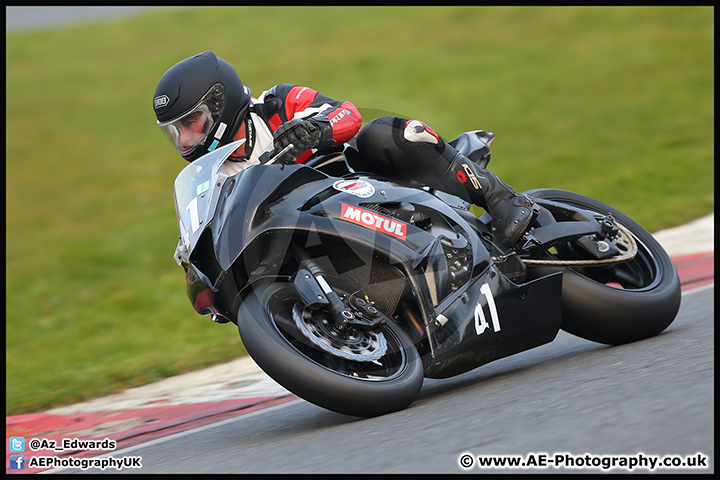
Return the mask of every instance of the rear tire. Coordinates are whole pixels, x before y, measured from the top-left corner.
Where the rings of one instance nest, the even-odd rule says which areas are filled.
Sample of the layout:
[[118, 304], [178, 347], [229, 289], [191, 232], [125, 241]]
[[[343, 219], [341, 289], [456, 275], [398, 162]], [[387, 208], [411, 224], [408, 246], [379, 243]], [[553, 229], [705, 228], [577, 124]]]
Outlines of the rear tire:
[[383, 332], [388, 344], [387, 353], [375, 362], [355, 362], [324, 352], [308, 341], [294, 324], [292, 318], [292, 307], [299, 299], [292, 284], [283, 282], [258, 284], [246, 297], [240, 306], [238, 316], [238, 329], [247, 351], [258, 365], [272, 378], [291, 392], [312, 403], [335, 412], [362, 417], [373, 417], [406, 408], [417, 396], [423, 383], [423, 368], [419, 355], [410, 338], [399, 326], [389, 319]]
[[652, 235], [631, 219], [617, 210], [596, 200], [576, 193], [552, 189], [536, 189], [524, 193], [532, 197], [556, 201], [604, 214], [611, 213], [616, 220], [630, 231], [638, 245], [638, 253], [630, 262], [603, 267], [569, 268], [528, 266], [528, 274], [532, 279], [558, 271], [563, 271], [562, 304], [562, 329], [587, 340], [613, 345], [636, 341], [656, 335], [669, 326], [676, 316], [681, 302], [681, 288], [676, 269], [669, 256]]

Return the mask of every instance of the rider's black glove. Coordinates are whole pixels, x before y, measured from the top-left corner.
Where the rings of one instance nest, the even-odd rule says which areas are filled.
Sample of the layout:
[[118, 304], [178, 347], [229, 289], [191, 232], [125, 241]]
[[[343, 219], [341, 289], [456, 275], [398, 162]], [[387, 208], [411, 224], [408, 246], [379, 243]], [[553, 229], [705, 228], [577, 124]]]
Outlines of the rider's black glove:
[[294, 163], [301, 154], [309, 149], [321, 149], [329, 147], [334, 143], [332, 136], [332, 128], [329, 121], [323, 117], [318, 118], [302, 119], [294, 119], [284, 123], [280, 126], [274, 134], [274, 148], [276, 152], [279, 152], [292, 142], [293, 146], [279, 161], [283, 163]]

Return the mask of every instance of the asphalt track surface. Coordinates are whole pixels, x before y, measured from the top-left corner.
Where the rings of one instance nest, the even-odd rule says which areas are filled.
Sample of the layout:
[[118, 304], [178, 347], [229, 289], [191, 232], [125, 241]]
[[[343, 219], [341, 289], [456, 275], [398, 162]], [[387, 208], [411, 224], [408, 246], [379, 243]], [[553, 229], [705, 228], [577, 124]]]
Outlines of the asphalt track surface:
[[[42, 30], [84, 24], [95, 24], [103, 22], [112, 22], [127, 17], [143, 14], [152, 9], [157, 9], [161, 7], [132, 6], [44, 6], [5, 6], [6, 18], [6, 32], [14, 33], [24, 31]], [[162, 7], [166, 8], [179, 8], [177, 7]]]
[[[526, 473], [604, 473], [603, 468], [478, 468], [476, 461], [470, 469], [460, 467], [460, 455], [516, 455], [528, 460], [528, 454], [544, 454], [554, 459], [556, 454], [570, 454], [573, 458], [611, 455], [637, 458], [655, 456], [708, 456], [706, 469], [657, 469], [663, 473], [710, 473], [714, 471], [714, 341], [714, 283], [684, 293], [679, 315], [667, 330], [654, 338], [612, 348], [586, 341], [562, 332], [549, 344], [503, 359], [450, 379], [425, 381], [420, 397], [406, 410], [375, 418], [361, 419], [330, 412], [300, 399], [107, 454], [114, 457], [141, 456], [142, 468], [121, 473]], [[638, 466], [632, 472], [647, 473], [651, 470]], [[62, 473], [76, 473], [82, 470], [65, 468]], [[625, 473], [631, 470], [619, 468], [608, 472]]]

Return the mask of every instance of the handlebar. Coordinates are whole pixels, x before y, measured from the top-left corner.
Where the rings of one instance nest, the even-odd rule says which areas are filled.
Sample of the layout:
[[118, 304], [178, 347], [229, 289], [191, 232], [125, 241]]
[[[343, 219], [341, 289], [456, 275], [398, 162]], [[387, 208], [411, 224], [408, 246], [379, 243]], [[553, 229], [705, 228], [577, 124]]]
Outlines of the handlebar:
[[260, 160], [261, 164], [267, 165], [272, 164], [286, 153], [295, 146], [291, 143], [284, 148], [279, 152], [276, 153], [274, 149], [260, 156]]

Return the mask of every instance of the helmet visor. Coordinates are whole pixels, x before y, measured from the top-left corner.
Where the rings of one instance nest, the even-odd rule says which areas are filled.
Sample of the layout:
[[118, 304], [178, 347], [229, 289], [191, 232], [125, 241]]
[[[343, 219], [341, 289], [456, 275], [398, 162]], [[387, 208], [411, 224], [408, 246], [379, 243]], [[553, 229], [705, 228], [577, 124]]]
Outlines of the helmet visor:
[[205, 94], [198, 104], [186, 113], [175, 119], [164, 122], [157, 122], [163, 132], [183, 157], [191, 155], [200, 145], [204, 144], [209, 134], [221, 116], [225, 101], [224, 90], [222, 84], [216, 84]]

